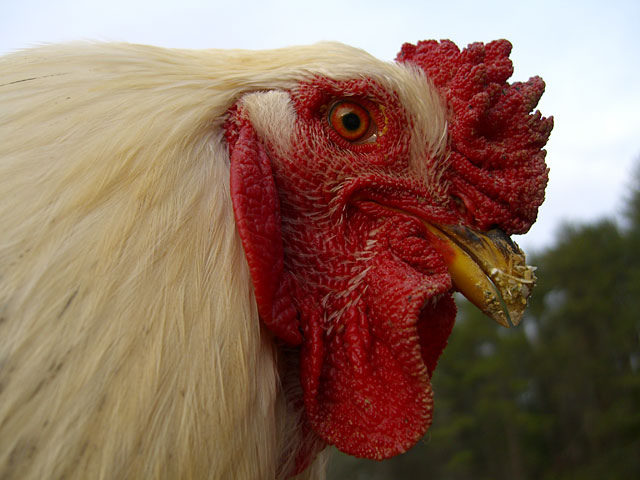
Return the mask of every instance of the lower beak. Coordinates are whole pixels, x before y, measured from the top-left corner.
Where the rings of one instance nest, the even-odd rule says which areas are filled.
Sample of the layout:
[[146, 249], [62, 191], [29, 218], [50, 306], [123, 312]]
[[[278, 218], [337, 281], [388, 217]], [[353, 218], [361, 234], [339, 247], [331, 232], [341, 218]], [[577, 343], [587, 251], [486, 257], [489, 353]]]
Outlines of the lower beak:
[[500, 229], [494, 229], [485, 233], [474, 231], [464, 226], [435, 226], [431, 224], [425, 224], [431, 233], [441, 240], [438, 244], [445, 260], [455, 288], [484, 313], [498, 323], [506, 327], [514, 326], [520, 323], [536, 278], [534, 274], [535, 267], [526, 265], [524, 252]]

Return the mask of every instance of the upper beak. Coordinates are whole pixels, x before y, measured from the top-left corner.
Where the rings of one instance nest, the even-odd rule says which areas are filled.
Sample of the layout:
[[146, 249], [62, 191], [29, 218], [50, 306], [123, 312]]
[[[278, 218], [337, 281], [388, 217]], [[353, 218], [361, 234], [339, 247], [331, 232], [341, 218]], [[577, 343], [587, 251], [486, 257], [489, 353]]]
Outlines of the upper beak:
[[524, 252], [500, 229], [494, 229], [485, 233], [474, 231], [464, 226], [436, 226], [425, 223], [430, 232], [441, 240], [440, 244], [454, 287], [458, 290], [472, 303], [488, 316], [505, 327], [515, 326], [521, 321], [530, 294], [535, 282], [534, 267], [526, 265]]

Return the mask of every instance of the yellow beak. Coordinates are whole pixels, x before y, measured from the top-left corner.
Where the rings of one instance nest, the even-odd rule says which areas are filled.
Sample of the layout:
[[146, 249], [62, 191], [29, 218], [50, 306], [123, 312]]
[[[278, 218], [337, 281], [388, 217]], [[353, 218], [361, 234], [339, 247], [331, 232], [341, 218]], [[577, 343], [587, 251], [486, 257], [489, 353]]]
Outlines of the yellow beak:
[[496, 322], [506, 327], [518, 325], [521, 320], [536, 279], [534, 272], [536, 268], [526, 265], [524, 252], [504, 233], [497, 228], [486, 233], [477, 232], [462, 226], [436, 226], [425, 223], [430, 232], [442, 240], [443, 257], [445, 258], [454, 287], [464, 295], [468, 300]]

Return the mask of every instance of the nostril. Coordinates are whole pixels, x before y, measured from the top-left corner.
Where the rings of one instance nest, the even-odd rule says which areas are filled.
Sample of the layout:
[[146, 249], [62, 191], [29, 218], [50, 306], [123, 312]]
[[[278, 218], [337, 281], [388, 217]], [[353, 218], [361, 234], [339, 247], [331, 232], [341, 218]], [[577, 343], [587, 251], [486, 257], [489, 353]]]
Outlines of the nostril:
[[468, 210], [465, 203], [462, 198], [456, 195], [452, 194], [450, 196], [452, 203], [453, 208], [459, 213], [461, 217], [467, 218], [468, 214]]

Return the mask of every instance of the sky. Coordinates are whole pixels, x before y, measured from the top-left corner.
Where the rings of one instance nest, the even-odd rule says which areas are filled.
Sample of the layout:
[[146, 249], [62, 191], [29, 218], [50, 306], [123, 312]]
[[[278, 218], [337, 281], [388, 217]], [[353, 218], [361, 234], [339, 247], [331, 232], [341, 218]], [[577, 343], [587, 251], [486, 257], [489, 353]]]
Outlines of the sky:
[[391, 61], [403, 43], [429, 39], [451, 39], [461, 47], [473, 42], [506, 38], [513, 43], [514, 81], [524, 81], [535, 75], [542, 76], [548, 87], [538, 107], [544, 116], [554, 115], [555, 127], [547, 146], [547, 162], [550, 169], [550, 183], [536, 223], [528, 234], [514, 239], [525, 249], [539, 250], [552, 245], [560, 225], [566, 222], [580, 223], [620, 214], [635, 171], [640, 165], [640, 0], [498, 2], [494, 1], [324, 0], [319, 2], [251, 0], [139, 0], [0, 0], [0, 54], [40, 44], [78, 40], [121, 41], [182, 48], [235, 48], [264, 49], [334, 40], [362, 48], [381, 59]]

